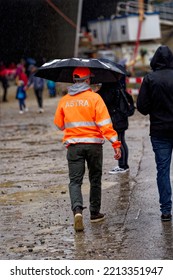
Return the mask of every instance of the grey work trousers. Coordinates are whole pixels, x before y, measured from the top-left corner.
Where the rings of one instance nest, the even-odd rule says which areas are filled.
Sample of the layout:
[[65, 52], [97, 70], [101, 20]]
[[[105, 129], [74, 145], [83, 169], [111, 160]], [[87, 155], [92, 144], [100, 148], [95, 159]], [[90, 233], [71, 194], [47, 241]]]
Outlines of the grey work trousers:
[[83, 178], [85, 173], [85, 162], [87, 163], [89, 179], [90, 183], [90, 192], [89, 199], [90, 205], [89, 210], [95, 212], [99, 212], [101, 205], [101, 179], [102, 175], [103, 155], [103, 148], [101, 144], [73, 144], [68, 147], [67, 156], [69, 172], [69, 177], [70, 181], [69, 186], [69, 191], [71, 202], [71, 209], [74, 210], [76, 206], [83, 207], [83, 200], [81, 188], [83, 182]]

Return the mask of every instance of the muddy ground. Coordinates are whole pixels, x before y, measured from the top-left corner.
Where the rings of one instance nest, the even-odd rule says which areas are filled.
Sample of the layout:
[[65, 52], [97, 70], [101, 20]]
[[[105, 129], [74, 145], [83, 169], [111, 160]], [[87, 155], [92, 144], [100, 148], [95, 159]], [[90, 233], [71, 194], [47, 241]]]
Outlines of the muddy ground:
[[37, 102], [31, 89], [25, 102], [30, 110], [22, 115], [19, 114], [18, 103], [15, 99], [15, 85], [10, 87], [8, 96], [9, 102], [0, 104], [0, 187], [0, 259], [136, 259], [173, 259], [172, 236], [173, 238], [172, 223], [163, 226], [160, 221], [157, 190], [155, 184], [155, 170], [154, 159], [148, 138], [148, 119], [142, 116], [137, 112], [130, 119], [130, 125], [126, 135], [129, 148], [129, 155], [130, 173], [122, 175], [109, 175], [108, 172], [116, 163], [113, 157], [114, 153], [110, 143], [106, 141], [104, 148], [102, 211], [107, 214], [104, 222], [92, 225], [89, 219], [88, 197], [89, 189], [88, 177], [86, 172], [82, 188], [84, 197], [84, 203], [87, 208], [84, 212], [85, 231], [81, 233], [75, 233], [73, 227], [73, 217], [70, 207], [70, 202], [68, 192], [68, 171], [66, 157], [66, 150], [61, 143], [62, 133], [55, 128], [53, 121], [55, 110], [60, 96], [51, 99], [45, 89], [44, 96], [44, 113], [38, 113]]

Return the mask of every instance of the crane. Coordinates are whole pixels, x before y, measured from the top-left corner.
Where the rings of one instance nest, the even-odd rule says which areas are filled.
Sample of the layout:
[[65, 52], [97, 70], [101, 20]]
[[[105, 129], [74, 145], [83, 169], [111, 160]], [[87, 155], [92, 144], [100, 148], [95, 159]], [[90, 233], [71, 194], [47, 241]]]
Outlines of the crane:
[[128, 63], [127, 67], [132, 67], [132, 73], [134, 70], [134, 66], [137, 59], [137, 57], [140, 41], [140, 37], [141, 33], [142, 25], [144, 18], [144, 0], [138, 0], [138, 10], [139, 16], [138, 25], [136, 41], [132, 60]]
[[138, 0], [138, 4], [139, 18], [138, 24], [137, 37], [135, 46], [133, 59], [135, 60], [137, 55], [140, 41], [140, 37], [142, 25], [142, 23], [144, 19], [144, 4], [143, 0]]

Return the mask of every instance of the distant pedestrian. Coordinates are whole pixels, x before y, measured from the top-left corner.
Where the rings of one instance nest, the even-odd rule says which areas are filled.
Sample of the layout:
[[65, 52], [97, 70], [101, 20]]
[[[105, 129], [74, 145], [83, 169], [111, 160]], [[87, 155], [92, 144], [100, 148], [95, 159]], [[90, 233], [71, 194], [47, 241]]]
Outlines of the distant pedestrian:
[[50, 97], [55, 97], [56, 95], [56, 83], [54, 81], [48, 80], [47, 83], [48, 92]]
[[2, 102], [6, 102], [8, 101], [7, 98], [9, 84], [7, 75], [6, 71], [6, 67], [3, 62], [0, 62], [0, 81], [2, 85], [3, 91], [3, 93]]
[[24, 111], [28, 111], [28, 109], [25, 104], [26, 94], [24, 83], [22, 80], [18, 80], [18, 83], [16, 95], [16, 99], [18, 99], [19, 103], [19, 109], [20, 109], [19, 113], [22, 114], [23, 114]]
[[34, 91], [37, 101], [39, 109], [38, 113], [42, 113], [44, 112], [43, 105], [43, 97], [44, 83], [44, 79], [43, 79], [39, 77], [37, 77], [34, 75], [37, 69], [37, 67], [33, 65], [32, 68], [30, 65], [30, 70], [31, 72], [28, 83], [26, 88], [29, 89], [27, 88], [33, 87]]
[[104, 101], [107, 107], [113, 124], [113, 128], [117, 131], [118, 135], [118, 140], [121, 141], [121, 157], [118, 161], [118, 166], [115, 166], [111, 171], [110, 169], [109, 174], [125, 173], [130, 170], [129, 169], [128, 159], [129, 153], [128, 146], [125, 137], [125, 132], [128, 128], [129, 124], [128, 119], [128, 117], [134, 114], [134, 110], [135, 110], [134, 104], [132, 96], [128, 94], [125, 90], [125, 86], [124, 84], [122, 85], [120, 81], [115, 82], [117, 83], [103, 83], [100, 89], [97, 91]]
[[16, 70], [15, 78], [16, 82], [16, 84], [18, 84], [18, 80], [23, 81], [25, 87], [27, 85], [28, 81], [28, 77], [26, 73], [25, 65], [22, 63], [20, 64], [18, 64]]
[[101, 203], [101, 179], [102, 175], [103, 153], [102, 147], [105, 137], [111, 142], [114, 152], [114, 158], [118, 160], [120, 158], [121, 154], [120, 148], [121, 144], [118, 140], [117, 132], [113, 129], [111, 120], [107, 109], [101, 97], [91, 89], [90, 84], [91, 73], [89, 68], [80, 67], [75, 69], [73, 73], [74, 85], [68, 88], [68, 93], [62, 97], [58, 105], [55, 115], [54, 122], [60, 130], [64, 130], [64, 136], [63, 141], [67, 148], [67, 156], [69, 172], [69, 177], [70, 181], [69, 186], [69, 190], [71, 202], [71, 206], [74, 216], [74, 229], [77, 231], [81, 231], [84, 229], [82, 213], [83, 209], [83, 200], [81, 188], [85, 171], [85, 164], [86, 162], [89, 171], [90, 191], [89, 199], [90, 203], [90, 222], [101, 222], [105, 218], [104, 214], [100, 213]]
[[160, 46], [156, 51], [150, 63], [150, 65], [153, 71], [145, 76], [142, 83], [137, 100], [137, 109], [141, 114], [150, 116], [150, 133], [149, 133], [152, 145], [153, 150], [155, 154], [155, 159], [157, 171], [157, 183], [159, 195], [160, 208], [161, 214], [162, 212], [161, 219], [163, 221], [170, 221], [172, 217], [171, 211], [172, 209], [172, 193], [170, 175], [171, 161], [173, 149], [173, 54], [170, 49], [166, 46]]

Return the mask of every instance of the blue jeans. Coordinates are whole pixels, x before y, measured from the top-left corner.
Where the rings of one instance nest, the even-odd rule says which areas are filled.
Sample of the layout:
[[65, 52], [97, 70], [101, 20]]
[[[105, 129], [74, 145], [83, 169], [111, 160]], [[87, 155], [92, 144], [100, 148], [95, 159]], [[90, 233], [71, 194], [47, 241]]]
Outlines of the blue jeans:
[[19, 107], [22, 112], [23, 108], [24, 110], [26, 106], [25, 105], [25, 99], [19, 99]]
[[173, 139], [164, 138], [152, 137], [151, 136], [151, 141], [154, 153], [155, 153], [155, 159], [157, 171], [157, 183], [159, 194], [160, 209], [162, 213], [163, 214], [167, 214], [171, 213], [172, 206], [172, 202], [171, 198], [172, 194], [170, 178], [170, 172], [171, 160], [173, 148]]

